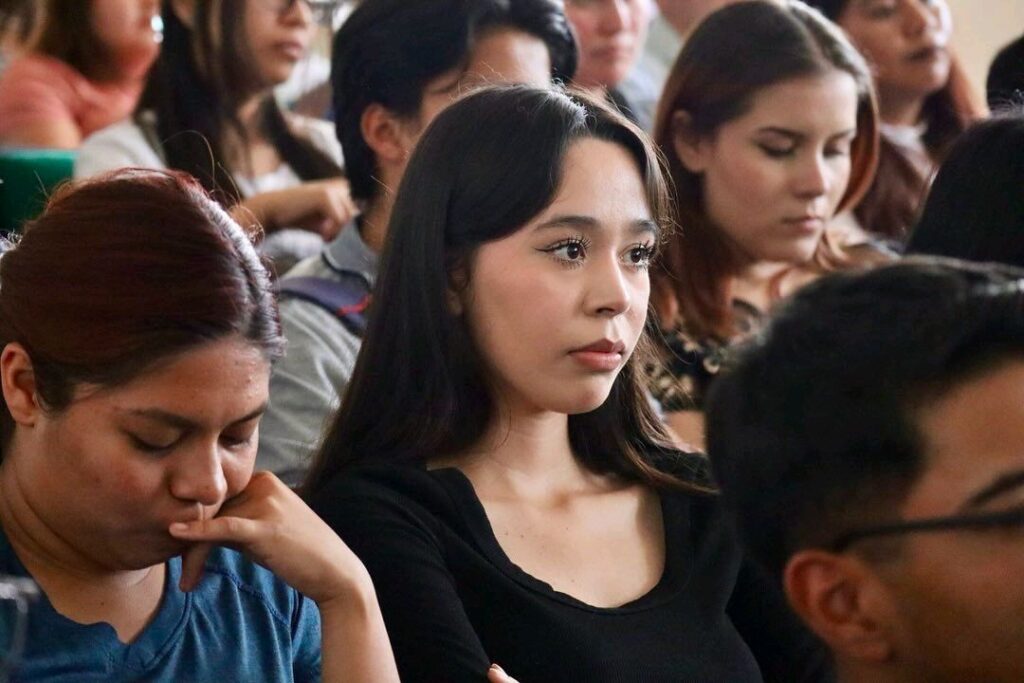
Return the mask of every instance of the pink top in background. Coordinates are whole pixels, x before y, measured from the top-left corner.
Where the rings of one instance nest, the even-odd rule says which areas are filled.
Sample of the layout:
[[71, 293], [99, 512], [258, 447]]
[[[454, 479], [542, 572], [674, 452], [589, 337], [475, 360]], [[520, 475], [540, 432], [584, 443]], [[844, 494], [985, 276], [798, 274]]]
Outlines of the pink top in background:
[[143, 85], [142, 80], [134, 80], [129, 83], [99, 83], [91, 81], [75, 68], [60, 60], [45, 55], [29, 53], [15, 60], [0, 75], [0, 146], [12, 146], [12, 134], [29, 123], [71, 121], [79, 128], [83, 138], [130, 115], [134, 109]]

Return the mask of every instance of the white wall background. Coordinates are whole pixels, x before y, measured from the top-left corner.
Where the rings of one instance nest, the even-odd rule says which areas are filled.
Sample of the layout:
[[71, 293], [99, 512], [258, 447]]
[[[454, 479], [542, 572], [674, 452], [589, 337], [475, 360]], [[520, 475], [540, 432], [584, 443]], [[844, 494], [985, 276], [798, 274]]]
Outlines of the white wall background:
[[954, 44], [978, 92], [983, 95], [985, 79], [991, 61], [1000, 48], [1024, 33], [1024, 0], [947, 0], [951, 8], [954, 24]]

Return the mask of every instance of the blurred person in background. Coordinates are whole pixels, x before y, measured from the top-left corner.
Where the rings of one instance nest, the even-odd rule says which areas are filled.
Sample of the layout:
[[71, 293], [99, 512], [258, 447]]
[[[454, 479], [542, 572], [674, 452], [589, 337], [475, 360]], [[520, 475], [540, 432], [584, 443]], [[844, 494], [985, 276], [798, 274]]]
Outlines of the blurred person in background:
[[646, 38], [648, 25], [652, 15], [652, 0], [566, 0], [565, 12], [577, 38], [579, 49], [579, 65], [573, 84], [610, 101], [629, 118], [646, 130], [650, 130], [658, 94], [657, 84], [650, 80], [633, 82], [631, 96], [627, 96], [622, 87], [641, 56]]
[[133, 117], [92, 135], [82, 147], [75, 166], [75, 177], [87, 177], [102, 171], [124, 167], [171, 168], [189, 172], [220, 199], [243, 225], [258, 224], [266, 234], [260, 249], [273, 259], [276, 271], [281, 274], [299, 259], [319, 252], [325, 239], [333, 238], [356, 212], [346, 180], [342, 177], [340, 148], [328, 123], [286, 112], [275, 99], [274, 88], [286, 80], [307, 51], [315, 29], [312, 7], [304, 0], [170, 0], [164, 7], [165, 42]]
[[1024, 104], [1024, 35], [1022, 35], [1001, 49], [991, 63], [986, 80], [986, 94], [989, 105], [993, 110], [1005, 107]]
[[987, 114], [984, 104], [973, 91], [965, 72], [951, 48], [952, 22], [947, 0], [807, 0], [844, 29], [871, 66], [878, 97], [882, 138], [879, 167], [873, 185], [853, 211], [860, 227], [870, 233], [891, 239], [897, 244], [904, 243], [917, 219], [932, 175], [957, 137], [975, 119]]
[[1000, 110], [990, 118], [974, 124], [964, 132], [950, 150], [932, 185], [919, 222], [910, 236], [906, 252], [950, 257], [983, 262], [999, 262], [1024, 268], [1024, 104]]
[[377, 275], [378, 256], [386, 240], [392, 205], [409, 157], [423, 131], [436, 115], [466, 92], [485, 84], [524, 83], [547, 87], [554, 81], [571, 81], [576, 67], [576, 45], [558, 0], [435, 0], [429, 3], [410, 3], [406, 0], [363, 0], [339, 30], [334, 40], [332, 73], [337, 135], [344, 150], [353, 196], [363, 209], [319, 255], [301, 262], [281, 282], [281, 316], [290, 348], [274, 369], [259, 456], [260, 465], [295, 483], [303, 476], [328, 418], [346, 388], [359, 352], [370, 293]]
[[801, 2], [766, 1], [734, 3], [710, 15], [689, 37], [671, 74], [659, 110], [654, 137], [667, 159], [677, 192], [677, 230], [668, 236], [662, 261], [652, 274], [654, 307], [661, 332], [661, 362], [650, 367], [650, 389], [666, 413], [667, 421], [684, 442], [703, 448], [703, 397], [738, 340], [757, 331], [776, 302], [825, 272], [867, 265], [886, 256], [867, 244], [855, 248], [830, 229], [832, 216], [855, 203], [870, 183], [877, 159], [877, 117], [871, 80], [866, 64], [838, 27]]
[[26, 49], [6, 67], [0, 77], [0, 146], [75, 149], [86, 136], [128, 116], [134, 109], [144, 86], [146, 75], [159, 51], [162, 38], [159, 0], [48, 0], [41, 8], [42, 19], [37, 35]]

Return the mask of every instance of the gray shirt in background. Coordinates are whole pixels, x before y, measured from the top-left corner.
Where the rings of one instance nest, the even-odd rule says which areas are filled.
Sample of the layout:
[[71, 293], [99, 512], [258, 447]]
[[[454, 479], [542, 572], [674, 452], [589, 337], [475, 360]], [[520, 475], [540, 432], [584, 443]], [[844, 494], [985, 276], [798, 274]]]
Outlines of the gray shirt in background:
[[[261, 422], [256, 468], [272, 471], [290, 484], [298, 483], [304, 475], [353, 371], [361, 342], [332, 312], [312, 302], [293, 297], [284, 297], [280, 303], [282, 329], [287, 342], [285, 355], [273, 367], [270, 383], [270, 396], [268, 408]], [[377, 275], [378, 257], [363, 241], [354, 222], [347, 225], [320, 255], [300, 262], [284, 277], [318, 277], [340, 281], [348, 279], [370, 291]]]

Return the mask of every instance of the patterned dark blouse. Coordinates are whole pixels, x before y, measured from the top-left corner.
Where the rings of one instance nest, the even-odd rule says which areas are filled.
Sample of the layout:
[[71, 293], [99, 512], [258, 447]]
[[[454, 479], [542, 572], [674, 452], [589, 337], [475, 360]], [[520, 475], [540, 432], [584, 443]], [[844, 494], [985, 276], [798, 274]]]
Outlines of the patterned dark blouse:
[[760, 330], [765, 322], [766, 316], [748, 302], [737, 299], [732, 302], [738, 335], [728, 341], [717, 337], [698, 338], [687, 332], [683, 323], [671, 329], [662, 331], [662, 339], [658, 345], [660, 362], [647, 366], [648, 386], [652, 395], [664, 412], [698, 411], [703, 408], [704, 398], [712, 381], [729, 359], [731, 351], [735, 343]]

